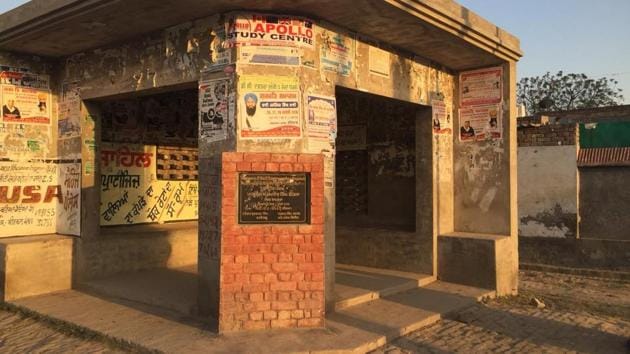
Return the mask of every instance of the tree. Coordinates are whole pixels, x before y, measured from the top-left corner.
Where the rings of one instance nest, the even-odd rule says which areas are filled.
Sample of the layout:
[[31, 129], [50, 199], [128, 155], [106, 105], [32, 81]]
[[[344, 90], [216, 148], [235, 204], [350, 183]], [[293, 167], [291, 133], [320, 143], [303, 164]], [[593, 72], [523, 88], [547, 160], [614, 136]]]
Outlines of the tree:
[[554, 75], [548, 72], [542, 76], [522, 78], [517, 85], [518, 104], [524, 104], [526, 109], [529, 114], [547, 111], [560, 111], [618, 105], [623, 101], [622, 90], [616, 87], [618, 81], [608, 78], [591, 79], [584, 74], [564, 73], [560, 71]]

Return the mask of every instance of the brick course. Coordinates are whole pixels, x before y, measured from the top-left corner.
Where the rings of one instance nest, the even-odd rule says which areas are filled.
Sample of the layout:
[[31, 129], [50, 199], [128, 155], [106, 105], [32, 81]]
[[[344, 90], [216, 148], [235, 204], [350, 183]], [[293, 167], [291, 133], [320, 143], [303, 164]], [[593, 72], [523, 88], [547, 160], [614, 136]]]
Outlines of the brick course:
[[[324, 299], [323, 186], [324, 164], [322, 155], [302, 154], [223, 153], [222, 170], [223, 196], [220, 290], [219, 330], [227, 331], [296, 327], [322, 327], [324, 322]], [[311, 225], [238, 225], [237, 220], [237, 185], [238, 173], [255, 171], [282, 172], [311, 172]]]
[[551, 124], [549, 125], [533, 126], [519, 127], [517, 131], [518, 137], [518, 147], [539, 146], [555, 146], [576, 145], [576, 124]]

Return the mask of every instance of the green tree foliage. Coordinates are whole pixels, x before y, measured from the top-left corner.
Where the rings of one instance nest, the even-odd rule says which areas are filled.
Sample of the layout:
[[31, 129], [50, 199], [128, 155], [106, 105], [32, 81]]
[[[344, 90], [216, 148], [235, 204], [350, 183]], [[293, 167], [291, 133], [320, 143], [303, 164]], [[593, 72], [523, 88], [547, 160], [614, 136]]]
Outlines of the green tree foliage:
[[522, 78], [517, 85], [518, 104], [524, 104], [529, 114], [547, 111], [559, 111], [617, 105], [623, 101], [622, 90], [616, 87], [618, 81], [608, 78], [591, 79], [584, 74], [564, 73], [560, 71], [554, 75], [548, 72], [542, 76]]

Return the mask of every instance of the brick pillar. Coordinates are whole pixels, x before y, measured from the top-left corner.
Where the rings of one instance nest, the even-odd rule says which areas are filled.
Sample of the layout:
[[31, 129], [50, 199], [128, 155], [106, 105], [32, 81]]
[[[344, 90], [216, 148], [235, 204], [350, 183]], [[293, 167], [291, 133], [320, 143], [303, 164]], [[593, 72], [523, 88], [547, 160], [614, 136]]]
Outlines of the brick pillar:
[[[320, 327], [324, 322], [324, 167], [322, 155], [302, 154], [280, 154], [223, 152], [222, 157], [222, 214], [221, 231], [219, 332], [246, 330], [250, 329]], [[278, 224], [249, 225], [239, 224], [237, 216], [238, 205], [238, 177], [240, 172], [310, 172], [311, 224], [288, 225]]]

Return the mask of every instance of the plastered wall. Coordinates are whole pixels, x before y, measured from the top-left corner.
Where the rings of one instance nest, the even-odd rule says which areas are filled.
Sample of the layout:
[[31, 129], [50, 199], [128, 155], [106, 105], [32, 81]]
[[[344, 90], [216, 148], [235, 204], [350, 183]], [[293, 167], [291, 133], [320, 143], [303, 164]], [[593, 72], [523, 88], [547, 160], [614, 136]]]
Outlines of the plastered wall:
[[542, 146], [520, 147], [518, 152], [519, 174], [518, 184], [519, 196], [519, 236], [550, 237], [576, 237], [577, 229], [577, 205], [578, 185], [576, 155], [576, 145], [567, 146]]

